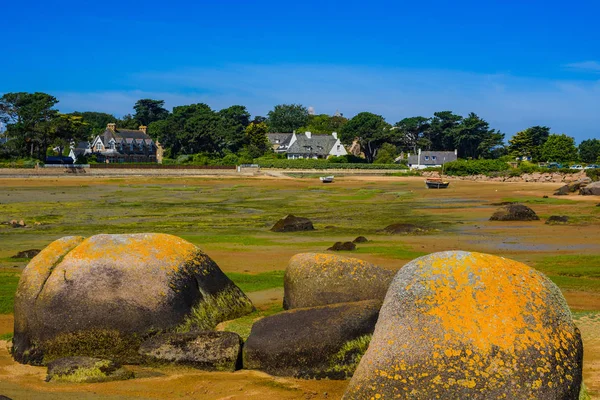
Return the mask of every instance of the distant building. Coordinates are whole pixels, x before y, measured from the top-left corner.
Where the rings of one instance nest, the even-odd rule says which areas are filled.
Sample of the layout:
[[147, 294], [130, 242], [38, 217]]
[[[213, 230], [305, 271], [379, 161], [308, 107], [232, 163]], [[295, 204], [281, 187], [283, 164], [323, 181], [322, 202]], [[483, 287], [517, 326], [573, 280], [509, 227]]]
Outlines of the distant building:
[[289, 146], [294, 135], [294, 133], [267, 133], [267, 137], [271, 145], [274, 152], [277, 153], [286, 153]]
[[[115, 123], [109, 123], [105, 131], [101, 134], [97, 136], [93, 140], [84, 151], [84, 155], [96, 155], [99, 162], [115, 163], [132, 162], [157, 162], [157, 146], [150, 136], [146, 134], [146, 126], [140, 126], [138, 130], [118, 129]], [[83, 144], [81, 142], [76, 149]], [[74, 149], [73, 153], [76, 155]]]
[[330, 135], [314, 135], [310, 132], [306, 132], [303, 134], [293, 134], [291, 141], [286, 152], [288, 159], [305, 159], [309, 158], [314, 159], [326, 158], [330, 156], [342, 156], [348, 154], [338, 137], [336, 132], [334, 132]]
[[408, 154], [408, 164], [409, 168], [414, 169], [420, 169], [441, 167], [444, 164], [448, 162], [457, 160], [457, 150], [451, 151], [422, 151], [419, 149], [417, 154], [415, 155]]

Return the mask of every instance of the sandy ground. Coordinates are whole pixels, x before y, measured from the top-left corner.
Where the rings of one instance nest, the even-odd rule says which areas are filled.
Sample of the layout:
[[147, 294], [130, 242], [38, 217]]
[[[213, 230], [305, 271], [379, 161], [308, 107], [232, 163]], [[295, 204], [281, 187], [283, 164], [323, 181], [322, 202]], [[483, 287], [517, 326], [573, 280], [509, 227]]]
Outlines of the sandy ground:
[[[599, 224], [556, 226], [547, 226], [543, 222], [499, 224], [486, 220], [497, 207], [494, 203], [505, 197], [551, 195], [558, 185], [542, 183], [501, 183], [456, 181], [445, 191], [422, 191], [422, 177], [347, 176], [336, 180], [338, 184], [359, 189], [366, 183], [381, 182], [407, 182], [409, 190], [420, 190], [424, 198], [436, 203], [461, 198], [475, 199], [478, 203], [477, 207], [464, 206], [450, 211], [453, 216], [464, 216], [464, 228], [459, 227], [457, 234], [448, 235], [406, 236], [401, 241], [417, 251], [430, 252], [454, 249], [464, 249], [493, 252], [528, 263], [534, 263], [550, 251], [556, 254], [600, 254]], [[0, 393], [15, 399], [118, 399], [141, 398], [153, 399], [176, 398], [205, 399], [336, 399], [341, 397], [347, 382], [326, 380], [320, 381], [276, 378], [256, 371], [239, 371], [235, 373], [213, 373], [184, 368], [153, 368], [131, 367], [136, 373], [137, 378], [131, 381], [84, 385], [44, 383], [45, 368], [21, 365], [12, 361], [4, 343], [0, 341]], [[257, 272], [283, 269], [290, 257], [303, 249], [298, 245], [291, 250], [281, 246], [274, 248], [255, 248], [243, 253], [245, 260], [261, 260], [239, 263], [240, 255], [226, 249], [212, 248], [209, 253], [225, 271], [246, 272]], [[600, 399], [600, 318], [597, 313], [577, 318], [584, 342], [584, 381], [592, 393], [592, 397]], [[104, 185], [108, 180], [102, 178], [86, 179], [82, 177], [43, 177], [18, 180], [20, 186], [60, 185], [69, 186], [88, 185]], [[573, 310], [600, 310], [600, 293], [564, 290], [565, 297]], [[273, 176], [258, 178], [246, 178], [243, 185], [292, 187], [305, 185], [297, 180]], [[391, 269], [398, 269], [411, 260], [393, 259], [380, 255], [362, 254], [356, 256]], [[255, 304], [280, 302], [283, 294], [281, 288], [250, 294]], [[550, 214], [562, 211], [561, 206], [552, 204], [535, 204], [537, 213]], [[0, 334], [12, 332], [12, 316], [0, 315]], [[567, 196], [584, 207], [600, 201], [597, 197]], [[450, 212], [447, 208], [429, 209], [428, 213], [443, 216]], [[17, 180], [0, 177], [0, 188], [5, 184], [14, 185]], [[194, 184], [194, 177], [177, 179], [178, 184]], [[136, 182], [152, 182], [153, 178], [141, 177]], [[306, 251], [315, 251], [307, 246]], [[234, 178], [224, 177], [215, 180]], [[380, 239], [376, 236], [368, 239]]]

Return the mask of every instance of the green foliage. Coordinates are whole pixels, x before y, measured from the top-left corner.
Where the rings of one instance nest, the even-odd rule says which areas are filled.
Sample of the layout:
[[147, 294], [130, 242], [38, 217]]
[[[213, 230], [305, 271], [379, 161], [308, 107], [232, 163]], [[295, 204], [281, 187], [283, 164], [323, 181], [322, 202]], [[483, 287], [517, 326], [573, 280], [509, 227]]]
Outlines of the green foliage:
[[574, 139], [564, 134], [551, 134], [542, 147], [540, 152], [542, 160], [550, 162], [559, 162], [563, 163], [577, 160], [578, 156], [577, 150]]
[[347, 163], [329, 162], [329, 160], [317, 159], [297, 159], [293, 160], [289, 159], [280, 159], [264, 158], [264, 157], [253, 160], [261, 167], [266, 168], [299, 169], [376, 169], [397, 170], [408, 169], [404, 164], [377, 164], [355, 163]]
[[262, 156], [269, 151], [270, 151], [271, 147], [270, 143], [266, 135], [268, 128], [265, 123], [252, 123], [248, 125], [245, 131], [248, 145], [247, 150], [249, 154], [254, 158], [257, 158]]
[[505, 162], [497, 160], [464, 160], [461, 159], [444, 164], [445, 173], [449, 175], [463, 176], [470, 175], [476, 175], [480, 174], [487, 175], [494, 172], [505, 171], [509, 169], [509, 165]]
[[352, 154], [346, 154], [348, 155], [338, 156], [332, 156], [326, 159], [330, 163], [367, 163], [367, 160], [361, 157], [356, 156]]
[[89, 138], [93, 137], [105, 131], [109, 123], [117, 123], [118, 119], [114, 116], [110, 114], [105, 113], [88, 111], [84, 112], [76, 112], [78, 111], [68, 114], [69, 115], [81, 117], [83, 122], [86, 124], [87, 130], [86, 137]]
[[458, 151], [459, 156], [472, 159], [483, 158], [493, 158], [503, 146], [504, 134], [489, 128], [489, 123], [482, 119], [474, 113], [470, 113], [466, 118], [462, 119], [461, 123], [455, 126], [449, 133], [455, 146]]
[[372, 163], [378, 150], [383, 143], [390, 141], [390, 126], [382, 116], [366, 112], [361, 112], [346, 123], [342, 129], [340, 138], [343, 143], [347, 144], [351, 144], [353, 140], [358, 139], [361, 149], [369, 163]]
[[550, 133], [550, 128], [543, 126], [533, 126], [517, 133], [509, 140], [508, 152], [514, 157], [525, 157], [530, 156], [535, 161], [540, 161], [541, 154], [540, 153], [541, 148], [548, 138]]
[[364, 354], [366, 353], [372, 338], [372, 334], [367, 334], [359, 337], [353, 340], [346, 342], [338, 352], [332, 356], [329, 361], [330, 365], [328, 372], [334, 372], [341, 373], [344, 377], [348, 378], [352, 376]]
[[297, 131], [302, 132], [308, 131], [314, 134], [330, 134], [333, 132], [339, 132], [343, 127], [348, 120], [348, 119], [340, 115], [330, 116], [326, 114], [322, 114], [318, 115], [309, 115], [308, 124], [305, 126], [298, 128]]
[[589, 163], [595, 163], [600, 156], [600, 140], [593, 138], [595, 139], [590, 139], [582, 141], [579, 146], [578, 150], [579, 152], [579, 156], [582, 162]]
[[593, 180], [594, 181], [599, 181], [600, 179], [600, 169], [589, 169], [584, 172], [586, 172], [586, 176]]
[[7, 333], [3, 334], [0, 334], [0, 340], [7, 341], [11, 341], [13, 338], [14, 334], [12, 333]]
[[587, 388], [583, 382], [582, 382], [581, 386], [578, 400], [593, 400], [588, 392]]
[[19, 279], [19, 275], [15, 272], [9, 271], [0, 271], [0, 314], [12, 314], [14, 309], [14, 297], [17, 287]]
[[268, 116], [268, 124], [270, 132], [290, 133], [305, 125], [309, 122], [309, 116], [307, 108], [299, 104], [281, 104], [275, 106], [273, 110], [269, 111]]
[[105, 372], [111, 369], [112, 362], [108, 360], [100, 360], [95, 363], [94, 366], [88, 368], [80, 367], [65, 374], [54, 374], [51, 378], [52, 382], [90, 383], [105, 382], [116, 380], [123, 380], [133, 378], [133, 372], [121, 368], [111, 372], [110, 375]]
[[24, 168], [26, 169], [35, 168], [36, 164], [44, 165], [45, 164], [36, 159], [28, 158], [19, 158], [17, 159], [11, 159], [3, 161], [0, 161], [0, 168]]
[[244, 341], [249, 337], [253, 324], [258, 320], [265, 317], [276, 314], [283, 311], [282, 305], [279, 303], [268, 306], [268, 308], [255, 310], [255, 311], [242, 317], [223, 323], [223, 329], [227, 331], [237, 333]]
[[431, 149], [432, 141], [428, 138], [426, 136], [430, 129], [430, 119], [420, 116], [415, 117], [406, 118], [396, 123], [394, 126], [400, 134], [399, 140], [403, 144], [404, 148], [416, 154], [419, 148], [429, 150]]
[[247, 293], [280, 287], [283, 287], [283, 278], [286, 271], [271, 271], [257, 274], [232, 273], [234, 272], [225, 274], [244, 292]]
[[218, 128], [218, 136], [220, 139], [224, 150], [235, 152], [239, 151], [247, 141], [246, 140], [246, 130], [250, 123], [250, 115], [245, 106], [235, 105], [219, 111], [220, 121]]
[[397, 148], [393, 144], [387, 143], [383, 143], [378, 152], [374, 160], [374, 164], [393, 164], [398, 154]]
[[151, 123], [159, 120], [166, 119], [170, 112], [164, 108], [164, 100], [140, 99], [135, 103], [134, 107], [135, 113], [133, 118], [140, 122], [141, 125], [147, 126]]

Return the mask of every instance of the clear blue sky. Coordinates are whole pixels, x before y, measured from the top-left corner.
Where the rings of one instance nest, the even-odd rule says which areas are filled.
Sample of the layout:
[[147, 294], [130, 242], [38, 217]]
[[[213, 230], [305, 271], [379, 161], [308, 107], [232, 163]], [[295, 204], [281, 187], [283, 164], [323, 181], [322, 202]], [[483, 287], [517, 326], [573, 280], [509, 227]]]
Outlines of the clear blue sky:
[[510, 137], [518, 130], [540, 123], [580, 140], [600, 135], [600, 30], [598, 22], [600, 4], [593, 1], [455, 1], [367, 2], [347, 1], [336, 4], [307, 0], [300, 2], [272, 1], [98, 1], [26, 1], [0, 4], [3, 38], [3, 60], [0, 64], [0, 93], [15, 91], [43, 91], [57, 96], [60, 111], [102, 111], [121, 115], [131, 112], [136, 99], [148, 97], [166, 100], [168, 107], [204, 101], [216, 110], [234, 104], [245, 104], [253, 115], [265, 115], [275, 104], [292, 102], [314, 107], [317, 113], [334, 113], [337, 109], [349, 117], [361, 111], [377, 112], [393, 123], [407, 116], [430, 115], [437, 110], [451, 110], [460, 113], [476, 112]]

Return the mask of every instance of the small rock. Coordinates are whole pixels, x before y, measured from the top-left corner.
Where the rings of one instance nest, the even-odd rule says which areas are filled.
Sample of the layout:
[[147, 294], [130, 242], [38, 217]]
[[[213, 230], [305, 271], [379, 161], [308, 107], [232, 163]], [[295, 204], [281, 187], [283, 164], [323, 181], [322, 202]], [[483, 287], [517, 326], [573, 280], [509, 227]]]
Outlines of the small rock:
[[30, 259], [36, 256], [41, 250], [37, 249], [28, 249], [30, 250], [26, 250], [19, 252], [15, 255], [10, 258], [16, 259], [19, 258], [26, 258]]
[[364, 243], [368, 242], [368, 239], [366, 237], [362, 236], [359, 236], [353, 240], [353, 243]]
[[554, 215], [549, 217], [545, 224], [553, 225], [564, 224], [568, 223], [569, 219], [569, 217], [567, 216], [560, 216]]
[[397, 223], [389, 225], [383, 229], [383, 231], [392, 234], [415, 234], [427, 232], [428, 230], [427, 228], [408, 223]]
[[514, 203], [516, 204], [509, 204], [503, 207], [498, 210], [490, 217], [490, 221], [528, 221], [539, 220], [539, 218], [535, 212], [530, 208], [524, 205]]
[[271, 229], [271, 231], [276, 232], [288, 232], [305, 231], [314, 230], [313, 223], [307, 218], [301, 217], [297, 217], [290, 214], [285, 217], [277, 222]]
[[543, 198], [546, 199], [549, 197], [546, 195], [544, 195]]
[[352, 242], [336, 242], [333, 246], [327, 249], [327, 250], [334, 251], [351, 251], [356, 249], [356, 245]]
[[198, 369], [210, 371], [234, 371], [241, 366], [241, 357], [242, 340], [238, 334], [231, 332], [204, 331], [200, 332], [180, 333], [173, 333], [155, 336], [140, 345], [139, 353], [147, 360], [153, 362], [165, 362], [191, 366]]
[[66, 357], [55, 360], [48, 364], [48, 368], [46, 382], [55, 381], [60, 381], [82, 383], [91, 383], [131, 379], [134, 373], [123, 368], [118, 364], [112, 361], [98, 358], [84, 357]]

